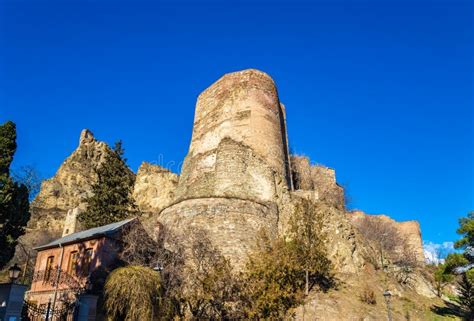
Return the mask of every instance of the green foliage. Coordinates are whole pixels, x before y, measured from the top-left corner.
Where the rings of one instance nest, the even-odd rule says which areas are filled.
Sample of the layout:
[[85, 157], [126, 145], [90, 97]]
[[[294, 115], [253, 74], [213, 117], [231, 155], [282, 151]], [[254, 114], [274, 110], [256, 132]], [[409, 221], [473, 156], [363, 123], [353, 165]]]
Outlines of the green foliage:
[[303, 198], [298, 204], [289, 222], [290, 226], [289, 230], [291, 239], [287, 244], [294, 252], [296, 256], [305, 272], [306, 295], [310, 286], [317, 283], [321, 284], [323, 282], [330, 279], [331, 262], [327, 257], [326, 250], [324, 243], [326, 236], [323, 231], [323, 223], [325, 206], [320, 204], [315, 204]]
[[0, 126], [0, 250], [0, 269], [13, 257], [16, 244], [19, 237], [24, 234], [24, 229], [30, 217], [28, 197], [28, 190], [25, 185], [14, 182], [10, 174], [10, 166], [13, 160], [13, 156], [16, 150], [16, 128], [14, 123], [10, 121]]
[[324, 208], [303, 199], [297, 207], [290, 221], [290, 234], [288, 239], [281, 238], [273, 240], [263, 233], [260, 242], [260, 250], [250, 257], [246, 272], [242, 276], [245, 317], [249, 319], [283, 319], [289, 310], [297, 306], [303, 302], [305, 294], [308, 290], [317, 285], [324, 290], [333, 285], [332, 266], [327, 256], [324, 244], [325, 236], [322, 229], [322, 217]]
[[122, 143], [120, 141], [115, 144], [114, 152], [106, 154], [104, 161], [98, 168], [96, 173], [98, 178], [97, 182], [92, 187], [92, 191], [93, 195], [87, 199], [87, 210], [80, 214], [78, 218], [82, 225], [87, 229], [116, 222], [137, 214], [137, 210], [132, 195], [132, 190], [134, 182], [134, 178], [130, 173], [123, 157], [124, 151], [122, 147]]
[[469, 262], [465, 257], [463, 254], [457, 253], [450, 253], [446, 258], [444, 264], [445, 272], [448, 273], [453, 273], [455, 268], [467, 265]]
[[458, 283], [459, 296], [459, 300], [460, 304], [464, 311], [464, 315], [466, 320], [474, 320], [474, 271], [472, 270], [463, 274], [461, 279]]
[[457, 248], [464, 249], [469, 246], [474, 248], [474, 211], [472, 211], [468, 213], [467, 217], [459, 219], [459, 223], [460, 227], [458, 228], [457, 233], [462, 235], [462, 238], [455, 243], [455, 247]]
[[4, 124], [0, 126], [0, 175], [9, 175], [9, 169], [11, 164], [13, 160], [13, 156], [15, 152], [17, 147], [16, 140], [16, 126], [13, 122], [9, 121]]
[[444, 287], [450, 282], [454, 281], [454, 275], [447, 271], [446, 266], [447, 265], [441, 264], [436, 268], [436, 269], [434, 273], [435, 286], [437, 293], [437, 294], [440, 298], [442, 296]]
[[107, 278], [104, 289], [105, 299], [105, 307], [109, 320], [123, 320], [127, 321], [148, 320], [152, 320], [158, 318], [160, 306], [160, 277], [158, 273], [151, 269], [139, 266], [129, 266], [115, 269]]

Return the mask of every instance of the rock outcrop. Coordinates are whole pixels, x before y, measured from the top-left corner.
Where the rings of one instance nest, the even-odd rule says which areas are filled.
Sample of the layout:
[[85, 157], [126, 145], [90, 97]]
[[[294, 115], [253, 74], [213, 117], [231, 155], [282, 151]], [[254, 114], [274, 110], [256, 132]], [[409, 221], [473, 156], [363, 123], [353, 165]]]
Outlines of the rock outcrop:
[[39, 193], [32, 203], [32, 216], [28, 225], [28, 233], [34, 230], [47, 230], [55, 236], [60, 236], [63, 228], [67, 212], [75, 208], [84, 209], [85, 207], [84, 201], [91, 195], [91, 187], [93, 183], [97, 181], [96, 170], [103, 161], [106, 154], [113, 151], [103, 142], [97, 141], [89, 130], [85, 129], [81, 133], [78, 147], [61, 165], [57, 172], [52, 178], [48, 179], [43, 182]]
[[175, 191], [178, 184], [179, 176], [160, 166], [151, 164], [144, 161], [139, 168], [136, 176], [133, 194], [136, 203], [140, 211], [144, 213], [159, 213], [164, 208], [170, 205], [174, 201], [175, 195]]
[[[24, 249], [29, 252], [30, 259], [36, 255], [32, 248], [39, 245], [44, 244], [64, 234], [69, 234], [80, 229], [75, 219], [80, 211], [86, 209], [85, 200], [92, 195], [92, 186], [97, 180], [96, 170], [101, 164], [107, 154], [113, 152], [106, 143], [96, 140], [91, 131], [85, 129], [80, 133], [79, 145], [61, 165], [53, 177], [42, 182], [40, 191], [31, 204], [31, 217], [26, 229], [26, 233], [20, 238], [21, 248], [17, 247], [14, 260], [22, 262], [26, 259]], [[129, 175], [134, 175], [133, 171], [129, 170]]]

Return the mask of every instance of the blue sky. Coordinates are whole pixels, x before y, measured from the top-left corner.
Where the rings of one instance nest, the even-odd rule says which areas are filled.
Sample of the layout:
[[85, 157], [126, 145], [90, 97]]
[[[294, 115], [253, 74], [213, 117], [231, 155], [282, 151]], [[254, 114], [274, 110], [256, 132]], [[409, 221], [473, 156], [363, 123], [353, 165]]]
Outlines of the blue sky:
[[321, 163], [336, 169], [338, 180], [346, 187], [351, 200], [350, 206], [371, 213], [385, 213], [398, 220], [420, 220], [424, 239], [437, 243], [456, 240], [457, 219], [474, 209], [473, 198], [473, 6], [471, 1], [399, 1], [225, 2], [96, 1], [0, 1], [0, 121], [13, 120], [18, 126], [18, 150], [13, 167], [32, 165], [45, 177], [51, 177], [62, 162], [77, 146], [81, 129], [90, 128], [98, 139], [111, 143], [118, 139], [123, 140], [130, 166], [135, 170], [143, 160], [168, 165], [175, 171], [185, 155], [190, 141], [195, 101], [198, 94], [225, 73], [248, 68], [257, 68], [270, 74], [277, 83], [281, 100], [287, 106], [289, 139], [292, 151], [309, 156], [313, 162]]

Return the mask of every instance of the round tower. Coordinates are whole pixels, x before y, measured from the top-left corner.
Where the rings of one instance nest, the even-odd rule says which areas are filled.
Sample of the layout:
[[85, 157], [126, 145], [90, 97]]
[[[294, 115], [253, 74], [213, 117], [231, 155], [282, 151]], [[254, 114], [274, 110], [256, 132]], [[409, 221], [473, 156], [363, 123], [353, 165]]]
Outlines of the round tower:
[[248, 156], [244, 155], [233, 145], [240, 145], [251, 151], [254, 157], [259, 159], [285, 181], [286, 186], [290, 187], [289, 161], [284, 108], [280, 103], [274, 82], [267, 74], [257, 70], [251, 69], [227, 74], [201, 93], [197, 100], [192, 138], [188, 154], [183, 165], [177, 196], [179, 200], [190, 198], [226, 195], [268, 201], [273, 197], [263, 181], [258, 173], [254, 173], [245, 160]]
[[188, 154], [184, 161], [176, 193], [175, 202], [161, 212], [158, 219], [172, 230], [179, 232], [191, 233], [197, 229], [203, 230], [215, 246], [238, 267], [242, 265], [251, 249], [255, 246], [258, 233], [263, 228], [275, 236], [278, 231], [278, 208], [276, 201], [282, 190], [291, 189], [287, 138], [284, 108], [280, 103], [274, 82], [266, 73], [251, 69], [225, 75], [201, 94], [197, 100], [192, 139]]

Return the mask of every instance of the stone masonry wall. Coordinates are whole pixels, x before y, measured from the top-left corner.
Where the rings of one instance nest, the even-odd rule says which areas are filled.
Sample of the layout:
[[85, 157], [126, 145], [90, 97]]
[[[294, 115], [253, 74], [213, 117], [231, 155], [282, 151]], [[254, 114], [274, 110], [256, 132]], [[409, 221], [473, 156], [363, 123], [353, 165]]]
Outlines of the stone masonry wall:
[[212, 190], [216, 180], [221, 173], [216, 170], [217, 150], [223, 139], [228, 138], [249, 147], [254, 153], [263, 159], [265, 164], [274, 171], [286, 178], [288, 187], [290, 183], [289, 165], [286, 137], [286, 128], [284, 128], [284, 112], [280, 104], [275, 86], [272, 79], [265, 73], [254, 70], [247, 70], [225, 75], [201, 94], [198, 99], [195, 116], [192, 139], [189, 151], [184, 163], [177, 192], [177, 199], [181, 200], [201, 194], [201, 189], [208, 191]]
[[341, 209], [345, 208], [344, 190], [336, 181], [335, 170], [321, 165], [311, 165], [308, 157], [292, 155], [291, 158], [291, 165], [294, 190], [300, 191], [300, 195], [304, 191], [312, 191], [311, 197], [324, 202], [328, 203]]
[[256, 245], [256, 238], [260, 228], [265, 228], [272, 235], [278, 235], [278, 203], [291, 185], [284, 107], [280, 104], [273, 80], [265, 73], [255, 70], [247, 70], [225, 75], [201, 94], [197, 101], [192, 140], [188, 154], [185, 159], [177, 188], [174, 204], [162, 211], [158, 219], [160, 223], [179, 233], [186, 229], [195, 229], [204, 230], [212, 242], [222, 253], [228, 257], [236, 268], [243, 265], [251, 248]]
[[260, 230], [264, 229], [271, 235], [276, 236], [278, 225], [278, 215], [276, 206], [272, 204], [263, 204], [251, 201], [233, 198], [201, 198], [184, 200], [162, 211], [159, 218], [159, 222], [179, 235], [186, 235], [198, 231], [204, 231], [213, 245], [217, 247], [225, 257], [229, 258], [234, 269], [239, 269], [243, 267], [249, 254], [257, 244], [257, 237]]
[[[418, 261], [423, 263], [425, 260], [422, 241], [420, 225], [417, 221], [412, 221], [398, 222], [387, 216], [382, 214], [378, 215], [371, 215], [370, 216], [389, 223], [393, 225], [397, 229], [401, 236], [404, 236], [407, 240], [412, 249], [415, 253]], [[354, 210], [348, 214], [349, 219], [353, 222], [363, 219], [370, 215], [359, 210]]]

